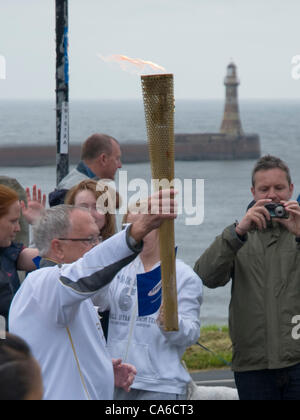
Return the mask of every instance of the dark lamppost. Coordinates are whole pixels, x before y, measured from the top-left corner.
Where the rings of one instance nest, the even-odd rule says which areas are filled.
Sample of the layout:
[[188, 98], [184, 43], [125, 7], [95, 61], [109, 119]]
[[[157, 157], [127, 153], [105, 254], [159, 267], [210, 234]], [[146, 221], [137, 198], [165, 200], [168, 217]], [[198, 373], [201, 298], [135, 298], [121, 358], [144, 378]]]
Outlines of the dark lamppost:
[[56, 0], [56, 128], [57, 150], [56, 165], [57, 163], [57, 184], [69, 173], [69, 72], [68, 49], [68, 0]]

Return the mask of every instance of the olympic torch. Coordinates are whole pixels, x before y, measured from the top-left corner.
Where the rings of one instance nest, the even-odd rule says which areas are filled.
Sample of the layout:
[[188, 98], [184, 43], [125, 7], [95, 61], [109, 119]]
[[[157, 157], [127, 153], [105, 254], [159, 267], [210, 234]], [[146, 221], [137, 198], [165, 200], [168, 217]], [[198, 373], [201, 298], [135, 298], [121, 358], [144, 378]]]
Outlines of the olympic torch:
[[[149, 149], [152, 172], [152, 178], [158, 181], [167, 180], [171, 183], [174, 179], [174, 163], [175, 159], [174, 142], [174, 83], [172, 74], [157, 74], [153, 75], [142, 76], [142, 87]], [[160, 238], [160, 252], [162, 276], [164, 327], [165, 331], [178, 331], [178, 304], [176, 280], [175, 232], [174, 231], [174, 220], [167, 220], [161, 225], [159, 234]]]

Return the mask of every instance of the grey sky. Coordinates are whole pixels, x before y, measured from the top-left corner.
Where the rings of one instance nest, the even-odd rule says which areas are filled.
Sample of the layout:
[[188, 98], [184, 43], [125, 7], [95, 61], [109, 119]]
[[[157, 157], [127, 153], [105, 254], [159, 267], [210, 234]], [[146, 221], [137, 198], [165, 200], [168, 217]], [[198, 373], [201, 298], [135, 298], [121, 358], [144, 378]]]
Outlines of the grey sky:
[[[97, 55], [122, 54], [156, 62], [175, 75], [175, 98], [202, 99], [224, 97], [223, 81], [227, 65], [232, 57], [237, 65], [241, 81], [240, 98], [300, 98], [300, 80], [296, 81], [291, 77], [292, 57], [300, 54], [300, 0], [94, 0], [69, 0], [70, 84], [70, 99], [120, 99], [141, 97], [140, 77], [122, 71], [117, 66], [103, 63]], [[6, 58], [6, 80], [0, 80], [0, 98], [55, 98], [55, 0], [0, 0], [0, 54]]]

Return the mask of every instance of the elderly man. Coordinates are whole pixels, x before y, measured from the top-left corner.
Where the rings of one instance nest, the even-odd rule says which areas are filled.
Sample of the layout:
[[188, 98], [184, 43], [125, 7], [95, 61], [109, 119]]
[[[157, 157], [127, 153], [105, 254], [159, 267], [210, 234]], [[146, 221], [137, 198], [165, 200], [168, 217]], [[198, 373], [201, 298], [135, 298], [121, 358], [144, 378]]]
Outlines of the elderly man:
[[49, 202], [51, 207], [59, 204], [63, 204], [65, 196], [67, 191], [82, 181], [88, 179], [93, 179], [114, 180], [117, 170], [122, 167], [121, 158], [121, 149], [117, 140], [109, 135], [96, 133], [92, 135], [83, 143], [81, 153], [81, 160], [77, 166], [61, 181], [56, 190], [49, 194]]
[[[201, 277], [206, 286], [212, 288], [223, 286], [232, 279], [232, 297], [230, 307], [230, 330], [233, 343], [233, 368], [239, 395], [242, 400], [298, 400], [300, 396], [300, 344], [293, 336], [293, 318], [300, 313], [300, 208], [298, 202], [291, 200], [294, 188], [288, 167], [281, 159], [271, 156], [265, 156], [258, 161], [253, 171], [251, 192], [255, 201], [240, 222], [227, 227], [196, 263], [195, 270]], [[271, 208], [270, 204], [279, 206], [277, 215]]]
[[[171, 197], [171, 208], [168, 214], [143, 214], [136, 222], [120, 233], [100, 244], [98, 228], [89, 212], [82, 209], [62, 206], [46, 211], [34, 229], [34, 240], [42, 255], [41, 269], [29, 275], [14, 299], [10, 311], [10, 331], [27, 341], [42, 368], [45, 390], [45, 400], [82, 400], [87, 399], [96, 400], [113, 398], [114, 383], [113, 366], [109, 355], [97, 313], [94, 307], [106, 299], [107, 287], [118, 271], [135, 259], [142, 248], [142, 238], [161, 224], [163, 220], [175, 218], [174, 209], [174, 199]], [[170, 190], [153, 196], [149, 203], [149, 209], [156, 213], [157, 208], [162, 209], [170, 202]], [[65, 263], [69, 263], [80, 258], [75, 263], [61, 265]]]

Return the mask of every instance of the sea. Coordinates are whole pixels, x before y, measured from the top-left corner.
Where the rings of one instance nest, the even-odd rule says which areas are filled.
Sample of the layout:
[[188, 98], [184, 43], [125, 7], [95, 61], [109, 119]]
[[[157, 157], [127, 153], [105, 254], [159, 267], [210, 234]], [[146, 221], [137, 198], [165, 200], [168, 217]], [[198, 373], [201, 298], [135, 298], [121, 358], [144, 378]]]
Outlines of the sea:
[[[176, 222], [176, 241], [178, 248], [178, 257], [192, 267], [201, 255], [227, 226], [242, 218], [251, 199], [251, 172], [255, 164], [255, 160], [226, 161], [175, 162], [176, 179], [204, 179], [204, 218], [201, 224], [187, 227], [185, 215], [180, 215]], [[248, 134], [255, 133], [260, 136], [262, 154], [272, 154], [283, 159], [290, 167], [295, 188], [294, 199], [300, 194], [300, 100], [240, 100], [240, 112], [243, 129]], [[136, 100], [108, 101], [70, 101], [70, 143], [79, 145], [90, 135], [95, 132], [107, 133], [118, 139], [120, 143], [140, 143], [146, 141], [146, 133], [144, 113], [142, 101]], [[0, 146], [14, 145], [18, 154], [18, 146], [28, 145], [56, 144], [55, 119], [55, 101], [8, 101], [0, 100]], [[221, 124], [224, 108], [224, 102], [220, 100], [177, 100], [175, 112], [175, 133], [193, 133], [218, 132]], [[201, 314], [202, 324], [226, 325], [228, 321], [228, 312], [231, 290], [231, 282], [224, 287], [211, 290], [204, 286], [204, 297]], [[9, 166], [0, 168], [0, 174], [16, 178], [25, 187], [32, 187], [35, 183], [47, 194], [54, 189], [56, 181], [56, 169], [54, 161], [52, 167], [14, 168]], [[138, 178], [142, 178], [150, 182], [151, 172], [149, 164], [125, 164], [121, 171], [127, 171], [129, 181]]]

